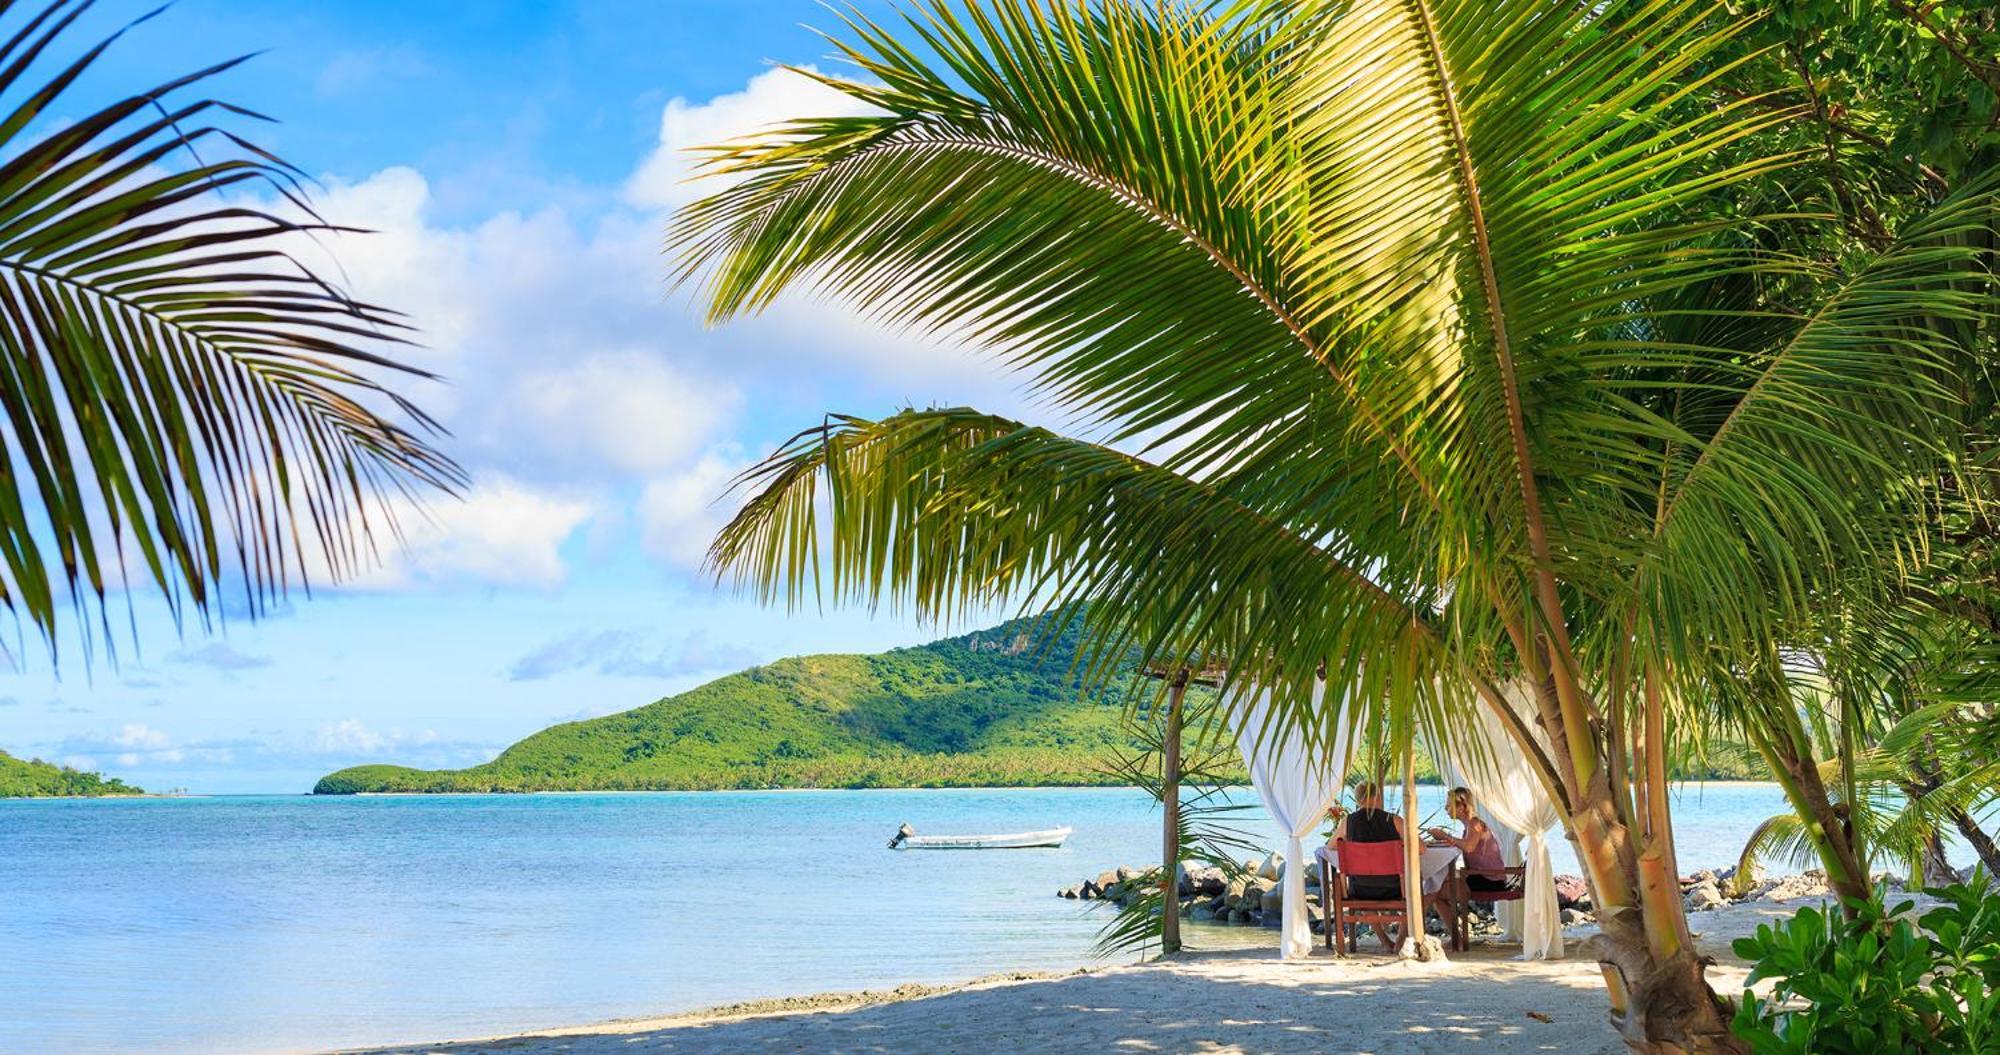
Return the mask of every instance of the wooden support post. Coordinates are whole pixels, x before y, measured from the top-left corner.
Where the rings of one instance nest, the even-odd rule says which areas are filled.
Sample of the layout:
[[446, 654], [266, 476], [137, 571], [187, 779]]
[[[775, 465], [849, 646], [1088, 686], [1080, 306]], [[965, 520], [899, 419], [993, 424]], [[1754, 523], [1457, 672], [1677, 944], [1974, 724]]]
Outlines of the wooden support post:
[[1163, 852], [1162, 955], [1173, 955], [1182, 949], [1179, 920], [1178, 874], [1181, 855], [1179, 836], [1179, 788], [1181, 776], [1182, 703], [1189, 675], [1183, 670], [1177, 674], [1169, 690], [1164, 743], [1162, 803], [1163, 807]]
[[[1421, 838], [1417, 826], [1419, 822], [1416, 804], [1415, 759], [1414, 734], [1406, 748], [1404, 763], [1404, 848], [1405, 852], [1404, 887], [1408, 922], [1406, 940], [1420, 942], [1425, 933], [1421, 879]], [[1416, 948], [1421, 953], [1421, 943]]]

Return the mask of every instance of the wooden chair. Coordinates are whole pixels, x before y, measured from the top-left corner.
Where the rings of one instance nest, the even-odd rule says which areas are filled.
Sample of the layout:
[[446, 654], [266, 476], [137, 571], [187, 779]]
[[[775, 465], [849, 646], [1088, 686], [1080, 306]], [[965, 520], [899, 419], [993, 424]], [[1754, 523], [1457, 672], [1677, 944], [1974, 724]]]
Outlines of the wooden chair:
[[[1469, 947], [1469, 926], [1466, 921], [1469, 903], [1479, 902], [1491, 905], [1503, 901], [1519, 901], [1525, 897], [1525, 866], [1513, 866], [1487, 869], [1464, 867], [1462, 860], [1452, 865], [1452, 877], [1458, 881], [1453, 888], [1465, 890], [1465, 896], [1454, 903], [1454, 917], [1450, 924], [1453, 951], [1466, 951]], [[1473, 876], [1483, 877], [1505, 884], [1501, 890], [1472, 890], [1464, 880]]]
[[[1323, 862], [1321, 888], [1324, 919], [1323, 927], [1327, 946], [1339, 952], [1333, 936], [1342, 935], [1349, 953], [1358, 952], [1354, 926], [1366, 922], [1381, 932], [1388, 925], [1401, 924], [1405, 933], [1410, 933], [1407, 904], [1401, 895], [1404, 855], [1402, 841], [1358, 843], [1342, 839], [1335, 842], [1338, 868]], [[1346, 881], [1354, 878], [1389, 879], [1395, 881], [1399, 892], [1394, 899], [1364, 899], [1351, 897]]]

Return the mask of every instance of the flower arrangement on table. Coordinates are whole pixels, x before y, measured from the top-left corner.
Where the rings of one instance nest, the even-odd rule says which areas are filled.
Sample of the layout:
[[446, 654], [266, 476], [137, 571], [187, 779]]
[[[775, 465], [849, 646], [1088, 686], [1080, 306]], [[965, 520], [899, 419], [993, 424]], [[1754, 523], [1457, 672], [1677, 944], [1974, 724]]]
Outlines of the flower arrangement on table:
[[1327, 809], [1327, 817], [1332, 826], [1324, 834], [1324, 841], [1330, 846], [1334, 836], [1334, 832], [1338, 830], [1340, 824], [1350, 811], [1337, 801]]

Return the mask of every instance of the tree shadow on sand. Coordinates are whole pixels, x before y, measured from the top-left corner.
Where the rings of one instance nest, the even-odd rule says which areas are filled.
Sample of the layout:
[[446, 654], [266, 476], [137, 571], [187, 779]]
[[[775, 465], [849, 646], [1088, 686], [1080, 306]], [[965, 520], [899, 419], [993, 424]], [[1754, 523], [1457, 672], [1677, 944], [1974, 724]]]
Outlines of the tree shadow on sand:
[[1363, 956], [1337, 973], [1322, 949], [1313, 964], [1277, 966], [1269, 950], [1201, 954], [1141, 969], [1118, 969], [1035, 982], [976, 987], [924, 998], [830, 1012], [796, 1013], [720, 1021], [614, 1025], [553, 1035], [378, 1049], [354, 1055], [656, 1055], [758, 1055], [801, 1052], [822, 1055], [1034, 1055], [1061, 1052], [1227, 1055], [1530, 1055], [1612, 1055], [1623, 1050], [1605, 1021], [1606, 1003], [1594, 971], [1580, 971], [1578, 963], [1508, 963], [1506, 949], [1474, 950], [1450, 965], [1422, 966]]

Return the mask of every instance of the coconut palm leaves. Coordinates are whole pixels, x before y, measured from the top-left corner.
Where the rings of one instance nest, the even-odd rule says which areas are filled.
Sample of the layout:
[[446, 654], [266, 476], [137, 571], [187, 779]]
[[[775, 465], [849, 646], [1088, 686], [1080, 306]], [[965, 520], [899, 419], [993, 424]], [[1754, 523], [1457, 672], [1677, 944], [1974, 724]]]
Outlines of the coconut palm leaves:
[[1757, 581], [1764, 592], [1728, 615], [1737, 641], [1769, 640], [1781, 633], [1779, 622], [1810, 616], [1806, 605], [1858, 558], [1873, 566], [1895, 562], [1898, 546], [1916, 544], [1931, 481], [1918, 476], [1924, 458], [1939, 459], [1956, 439], [1955, 373], [1966, 353], [1958, 327], [1992, 315], [1992, 290], [1963, 285], [1964, 268], [1978, 259], [1964, 236], [1991, 226], [1995, 182], [1990, 176], [1954, 195], [1904, 230], [1898, 242], [1858, 264], [1849, 276], [1826, 275], [1824, 293], [1797, 327], [1768, 353], [1739, 367], [1718, 363], [1718, 371], [1737, 371], [1736, 393], [1725, 405], [1682, 415], [1693, 442], [1671, 444], [1653, 548], [1639, 574], [1639, 590], [1659, 589], [1666, 574], [1682, 577], [1674, 597], [1657, 597], [1649, 603], [1676, 606], [1701, 593], [1744, 599], [1744, 584]]
[[[1569, 633], [1564, 608], [1642, 602], [1748, 631], [1768, 609], [1760, 591], [1714, 585], [1798, 581], [1861, 536], [1833, 540], [1797, 510], [1830, 493], [1887, 492], [1907, 430], [1881, 410], [1940, 398], [1927, 370], [1902, 371], [1884, 393], [1841, 384], [1842, 356], [1904, 348], [1873, 307], [1925, 289], [1937, 253], [1925, 228], [1826, 310], [1790, 312], [1767, 300], [1724, 320], [1700, 295], [1805, 263], [1772, 261], [1719, 234], [1713, 193], [1786, 164], [1748, 148], [1773, 111], [1687, 104], [1727, 63], [1713, 63], [1739, 28], [1711, 7], [1613, 3], [1588, 19], [1552, 3], [1255, 5], [1219, 13], [1002, 2], [913, 13], [907, 28], [924, 53], [860, 19], [841, 46], [866, 79], [831, 83], [880, 109], [870, 116], [808, 121], [716, 150], [711, 167], [736, 182], [685, 212], [674, 229], [684, 278], [703, 282], [715, 318], [755, 309], [795, 282], [811, 282], [898, 322], [947, 330], [1000, 349], [1055, 398], [1106, 424], [1108, 443], [1153, 442], [1159, 464], [1339, 558], [1411, 612], [1451, 630], [1461, 654], [1514, 655], [1536, 666], [1536, 635]], [[1189, 576], [1174, 599], [1138, 573], [1096, 596], [1193, 616], [1207, 587]], [[793, 533], [780, 551], [733, 545], [718, 558], [770, 581], [812, 551]], [[1321, 660], [1303, 640], [1283, 665], [1296, 678]], [[1175, 623], [1175, 648], [1225, 647]], [[898, 532], [920, 515], [908, 503], [873, 527]], [[1924, 305], [1947, 315], [1969, 310], [1946, 290]], [[787, 499], [775, 487], [746, 516], [772, 515]], [[966, 564], [967, 583], [999, 584], [990, 566]], [[1642, 629], [1645, 636], [1709, 623], [1685, 618]], [[1730, 502], [1756, 486], [1761, 504], [1739, 515]], [[1818, 464], [1799, 469], [1799, 454], [1816, 439]]]
[[[1223, 492], [1122, 452], [968, 410], [908, 411], [878, 423], [843, 417], [802, 435], [745, 477], [757, 494], [715, 541], [714, 560], [745, 571], [765, 599], [799, 602], [824, 565], [832, 600], [911, 599], [928, 618], [947, 618], [982, 605], [1053, 596], [1086, 606], [1081, 617], [1091, 629], [1090, 674], [1105, 677], [1134, 646], [1143, 650], [1142, 664], [1198, 664], [1198, 652], [1236, 657], [1237, 673], [1282, 685], [1288, 672], [1261, 667], [1275, 657], [1344, 657], [1370, 691], [1388, 692], [1391, 670], [1438, 674], [1443, 633], [1422, 608], [1409, 605], [1368, 576], [1339, 545], [1310, 543]], [[1382, 657], [1386, 641], [1403, 663], [1361, 667], [1360, 656]], [[821, 554], [821, 516], [829, 517]]]
[[364, 563], [388, 522], [375, 510], [386, 496], [457, 484], [460, 471], [423, 439], [432, 422], [386, 384], [389, 377], [424, 374], [376, 350], [403, 342], [404, 325], [392, 311], [354, 301], [287, 255], [312, 232], [336, 230], [316, 219], [292, 220], [256, 202], [264, 194], [303, 212], [295, 171], [211, 121], [245, 111], [194, 93], [234, 63], [213, 66], [78, 116], [70, 90], [117, 36], [64, 61], [55, 58], [86, 4], [58, 0], [44, 5], [0, 4], [19, 23], [0, 42], [0, 366], [7, 479], [0, 486], [0, 599], [51, 636], [60, 609], [102, 610], [105, 596], [137, 576], [163, 587], [178, 614], [186, 603], [206, 616], [227, 579], [253, 613], [289, 580], [314, 570], [341, 575]]
[[[936, 42], [928, 63], [873, 26], [857, 22], [849, 54], [880, 87], [838, 83], [884, 111], [878, 116], [812, 123], [718, 153], [715, 168], [745, 176], [738, 184], [685, 212], [676, 229], [687, 274], [705, 279], [717, 318], [750, 309], [804, 275], [892, 320], [945, 330], [989, 344], [1030, 370], [1050, 395], [1109, 425], [1113, 442], [1145, 435], [1183, 444], [1174, 468], [1290, 465], [1305, 443], [1320, 448], [1314, 461], [1342, 468], [1337, 493], [1317, 469], [1288, 493], [1243, 496], [1254, 504], [1322, 504], [1358, 492], [1416, 498], [1421, 487], [1397, 461], [1343, 438], [1374, 411], [1353, 404], [1284, 307], [1294, 295], [1265, 247], [1282, 236], [1288, 216], [1247, 194], [1258, 182], [1256, 155], [1238, 144], [1255, 130], [1235, 115], [1273, 107], [1271, 53], [1248, 28], [1223, 35], [1205, 20], [1169, 10], [1160, 23], [1121, 8], [1107, 13], [1001, 5], [959, 18], [940, 8], [911, 26]], [[1382, 516], [1381, 532], [1419, 529]], [[1343, 516], [1347, 534], [1363, 529], [1360, 516]], [[1274, 474], [1245, 472], [1261, 484]]]
[[791, 286], [810, 285], [901, 324], [947, 332], [1005, 355], [1093, 433], [1090, 443], [954, 410], [828, 421], [746, 477], [755, 495], [713, 550], [721, 570], [796, 601], [828, 560], [837, 595], [946, 613], [968, 600], [1088, 601], [1092, 637], [1105, 650], [1136, 643], [1155, 662], [1227, 660], [1235, 677], [1275, 689], [1274, 720], [1312, 726], [1311, 673], [1355, 687], [1406, 732], [1481, 698], [1536, 744], [1493, 686], [1520, 677], [1552, 751], [1534, 756], [1580, 842], [1606, 922], [1600, 955], [1618, 976], [1613, 1014], [1635, 1045], [1664, 1052], [1724, 1043], [1678, 908], [1664, 766], [1721, 655], [1759, 654], [1852, 572], [1919, 549], [1966, 362], [1995, 304], [1975, 265], [1994, 219], [1995, 177], [1964, 178], [1876, 245], [1838, 256], [1784, 249], [1836, 242], [1839, 221], [1778, 205], [1796, 157], [1770, 144], [1787, 107], [1719, 86], [1756, 53], [1727, 5], [1671, 0], [1355, 0], [1198, 6], [987, 0], [922, 3], [896, 32], [857, 17], [837, 43], [860, 76], [827, 82], [875, 108], [868, 116], [799, 121], [714, 151], [710, 169], [730, 183], [683, 213], [672, 230], [681, 278], [699, 284], [716, 320], [757, 309]]

